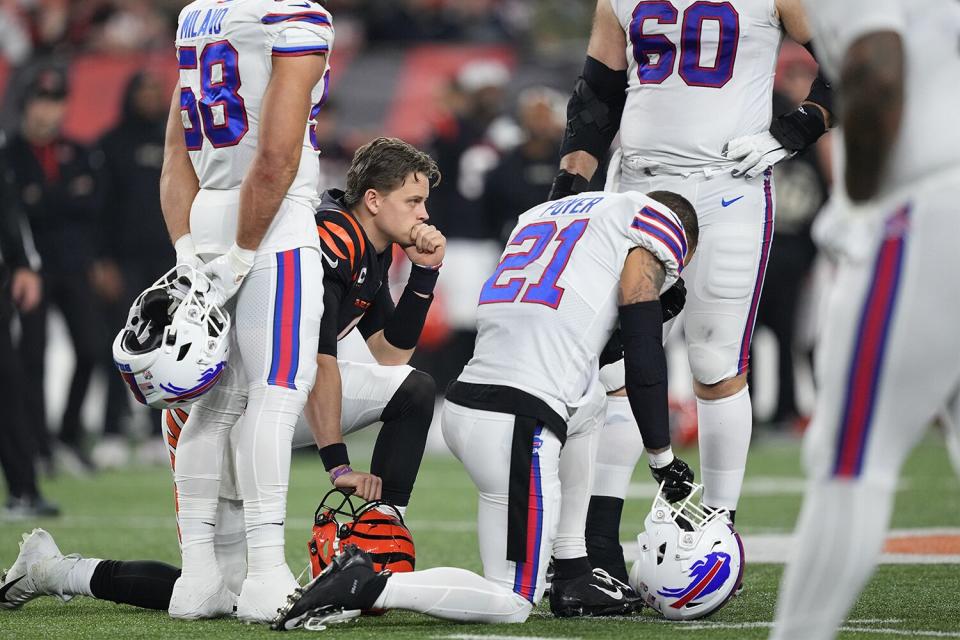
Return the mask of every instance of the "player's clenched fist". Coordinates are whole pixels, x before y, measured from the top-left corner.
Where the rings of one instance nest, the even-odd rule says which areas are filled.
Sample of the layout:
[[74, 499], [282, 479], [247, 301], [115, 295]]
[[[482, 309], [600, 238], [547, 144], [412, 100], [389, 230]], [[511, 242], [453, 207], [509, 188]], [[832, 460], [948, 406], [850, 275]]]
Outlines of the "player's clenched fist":
[[426, 267], [435, 267], [441, 265], [445, 253], [446, 239], [436, 227], [421, 222], [411, 229], [411, 245], [404, 248], [405, 253], [414, 264]]

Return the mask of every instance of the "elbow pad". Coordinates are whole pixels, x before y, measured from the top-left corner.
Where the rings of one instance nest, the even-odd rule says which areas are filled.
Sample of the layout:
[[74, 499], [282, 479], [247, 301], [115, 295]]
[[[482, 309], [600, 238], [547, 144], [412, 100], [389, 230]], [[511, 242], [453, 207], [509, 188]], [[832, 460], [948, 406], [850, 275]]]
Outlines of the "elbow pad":
[[575, 151], [585, 151], [599, 160], [604, 158], [618, 131], [626, 100], [627, 80], [626, 71], [615, 71], [588, 55], [581, 75], [576, 84], [568, 105], [567, 114], [568, 121], [561, 149], [561, 157]]

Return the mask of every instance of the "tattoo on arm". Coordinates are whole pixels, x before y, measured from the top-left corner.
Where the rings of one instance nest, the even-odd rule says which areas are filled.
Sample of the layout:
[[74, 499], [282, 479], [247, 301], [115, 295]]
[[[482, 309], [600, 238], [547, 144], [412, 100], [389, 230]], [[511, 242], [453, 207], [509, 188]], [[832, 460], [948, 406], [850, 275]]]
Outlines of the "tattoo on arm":
[[619, 304], [622, 306], [659, 299], [660, 292], [664, 284], [666, 275], [664, 266], [657, 257], [647, 250], [638, 247], [632, 250], [628, 257], [621, 280], [621, 287]]
[[901, 37], [894, 32], [871, 33], [851, 45], [844, 62], [841, 79], [842, 91], [841, 116], [844, 123], [846, 159], [845, 179], [847, 190], [853, 201], [864, 201], [877, 194], [890, 151], [898, 134], [903, 110], [904, 60]]

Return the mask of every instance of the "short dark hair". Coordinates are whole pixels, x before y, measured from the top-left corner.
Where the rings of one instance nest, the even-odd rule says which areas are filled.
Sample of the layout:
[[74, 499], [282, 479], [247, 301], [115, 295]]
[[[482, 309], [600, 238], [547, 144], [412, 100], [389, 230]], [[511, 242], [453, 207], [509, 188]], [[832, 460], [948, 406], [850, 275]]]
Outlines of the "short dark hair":
[[362, 199], [367, 190], [372, 189], [382, 192], [390, 192], [402, 187], [409, 174], [423, 174], [431, 186], [439, 184], [440, 172], [436, 163], [430, 156], [404, 141], [396, 138], [379, 137], [359, 148], [355, 154], [348, 172], [344, 197], [345, 204], [350, 208], [356, 206]]
[[699, 238], [699, 226], [696, 212], [692, 204], [684, 197], [674, 192], [666, 191], [654, 191], [645, 194], [649, 197], [666, 206], [677, 215], [683, 225], [688, 246], [688, 252], [696, 249]]

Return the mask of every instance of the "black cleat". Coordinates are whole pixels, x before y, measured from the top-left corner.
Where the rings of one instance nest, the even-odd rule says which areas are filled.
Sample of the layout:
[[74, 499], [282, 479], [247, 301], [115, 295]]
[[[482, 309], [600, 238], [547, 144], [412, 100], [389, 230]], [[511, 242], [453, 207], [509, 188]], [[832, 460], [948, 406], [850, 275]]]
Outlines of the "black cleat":
[[374, 570], [371, 556], [355, 545], [348, 545], [319, 576], [305, 586], [297, 589], [287, 597], [288, 604], [280, 609], [271, 626], [272, 630], [282, 631], [295, 629], [314, 622], [318, 624], [341, 622], [357, 616], [360, 611], [371, 609], [382, 591], [390, 575], [389, 571], [378, 573]]
[[632, 614], [642, 608], [642, 600], [631, 587], [610, 576], [605, 570], [595, 568], [592, 572], [567, 580], [553, 579], [550, 595], [550, 610], [557, 617], [611, 616]]

